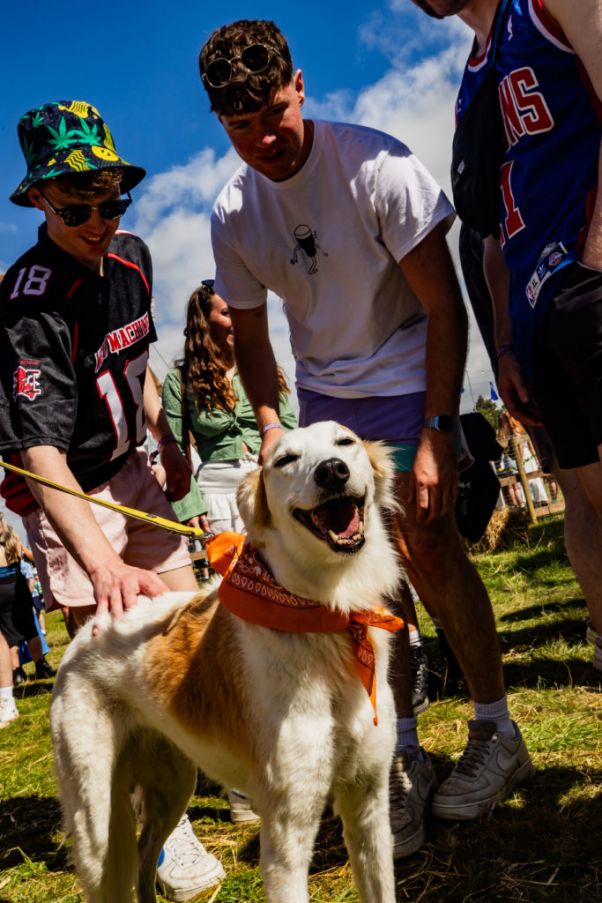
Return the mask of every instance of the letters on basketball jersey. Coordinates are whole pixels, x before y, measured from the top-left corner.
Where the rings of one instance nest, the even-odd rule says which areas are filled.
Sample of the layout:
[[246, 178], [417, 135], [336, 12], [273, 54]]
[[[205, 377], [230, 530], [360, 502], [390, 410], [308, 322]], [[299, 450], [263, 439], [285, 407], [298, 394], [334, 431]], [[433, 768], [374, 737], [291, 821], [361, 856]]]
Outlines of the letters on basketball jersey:
[[509, 146], [513, 146], [525, 135], [533, 135], [549, 131], [554, 127], [554, 121], [544, 97], [539, 89], [539, 83], [532, 67], [522, 67], [509, 73], [501, 82], [498, 87], [500, 102], [506, 137]]

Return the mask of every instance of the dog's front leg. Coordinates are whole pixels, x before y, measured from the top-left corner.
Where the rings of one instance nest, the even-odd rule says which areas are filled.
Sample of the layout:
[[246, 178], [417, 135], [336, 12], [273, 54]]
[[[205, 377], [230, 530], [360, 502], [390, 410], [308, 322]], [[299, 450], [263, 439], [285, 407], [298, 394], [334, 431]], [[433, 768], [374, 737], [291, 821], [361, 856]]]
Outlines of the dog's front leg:
[[[260, 864], [268, 903], [309, 903], [308, 876], [315, 838], [319, 827], [320, 815], [315, 813], [310, 817], [298, 818], [296, 814], [290, 812], [281, 816], [266, 818], [262, 816], [262, 823], [260, 839], [261, 847], [261, 860]], [[303, 802], [304, 809], [307, 801]]]
[[388, 770], [378, 775], [376, 785], [374, 773], [359, 778], [351, 785], [336, 788], [335, 807], [343, 822], [344, 836], [355, 881], [362, 903], [395, 903], [395, 888], [392, 843], [389, 816]]
[[261, 838], [261, 868], [268, 903], [309, 903], [308, 874], [315, 840], [330, 788], [333, 755], [330, 717], [322, 719], [301, 717], [297, 720], [289, 719], [273, 733], [279, 737], [278, 747], [266, 762], [263, 774], [254, 796], [257, 800], [262, 817]]

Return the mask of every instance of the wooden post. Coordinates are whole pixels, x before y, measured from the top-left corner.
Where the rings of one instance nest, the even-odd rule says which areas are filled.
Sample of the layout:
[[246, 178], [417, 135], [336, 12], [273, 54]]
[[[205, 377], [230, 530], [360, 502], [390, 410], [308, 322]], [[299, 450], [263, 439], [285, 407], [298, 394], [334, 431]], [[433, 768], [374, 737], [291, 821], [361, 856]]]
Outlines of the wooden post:
[[517, 465], [519, 476], [524, 493], [531, 523], [536, 525], [537, 519], [528, 481], [524, 466], [522, 450], [520, 438], [516, 433], [512, 433], [510, 439], [514, 453], [514, 457]]

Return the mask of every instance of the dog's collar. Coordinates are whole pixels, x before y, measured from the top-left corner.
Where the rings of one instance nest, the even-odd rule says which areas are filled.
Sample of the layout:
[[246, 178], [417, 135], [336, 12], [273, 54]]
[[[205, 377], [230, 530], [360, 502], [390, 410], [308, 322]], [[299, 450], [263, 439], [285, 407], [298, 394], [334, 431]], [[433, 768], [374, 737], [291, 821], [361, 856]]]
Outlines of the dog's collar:
[[288, 632], [328, 632], [349, 630], [353, 642], [357, 672], [370, 698], [374, 711], [374, 723], [377, 724], [375, 666], [375, 656], [367, 627], [378, 627], [393, 632], [403, 627], [403, 621], [383, 608], [346, 614], [327, 609], [322, 603], [295, 595], [278, 584], [265, 563], [242, 534], [225, 532], [209, 540], [206, 544], [208, 559], [213, 568], [224, 577], [218, 591], [219, 601], [234, 615], [255, 625]]

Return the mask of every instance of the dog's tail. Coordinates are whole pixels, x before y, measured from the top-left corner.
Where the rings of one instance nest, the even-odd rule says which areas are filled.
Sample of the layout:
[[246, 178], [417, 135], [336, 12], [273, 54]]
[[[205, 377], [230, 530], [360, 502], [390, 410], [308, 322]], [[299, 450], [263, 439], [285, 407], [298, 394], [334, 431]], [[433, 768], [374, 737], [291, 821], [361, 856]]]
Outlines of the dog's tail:
[[68, 666], [59, 670], [50, 715], [58, 784], [66, 834], [72, 839], [74, 864], [89, 903], [131, 903], [137, 878], [138, 861], [134, 815], [131, 799], [131, 779], [127, 769], [118, 767], [131, 730], [127, 716], [116, 702], [105, 697], [98, 686], [93, 686], [81, 672], [77, 673]]

